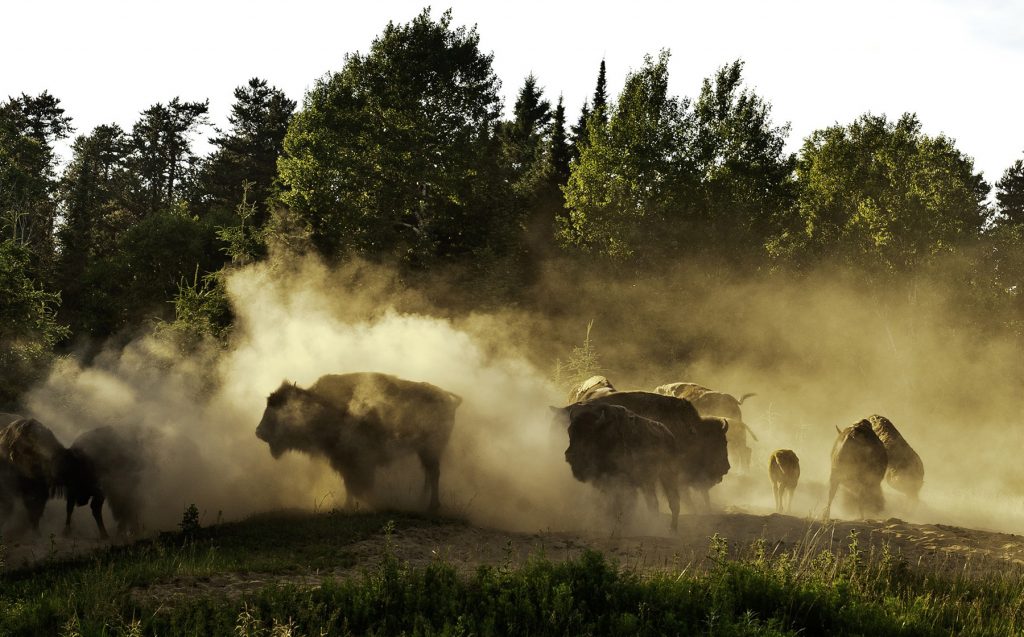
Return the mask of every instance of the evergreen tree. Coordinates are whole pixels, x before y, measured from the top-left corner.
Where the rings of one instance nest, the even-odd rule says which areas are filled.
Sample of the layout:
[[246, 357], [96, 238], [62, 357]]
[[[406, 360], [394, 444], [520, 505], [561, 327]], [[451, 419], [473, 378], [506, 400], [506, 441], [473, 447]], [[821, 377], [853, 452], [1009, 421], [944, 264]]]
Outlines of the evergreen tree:
[[581, 108], [580, 116], [576, 124], [571, 127], [572, 136], [571, 157], [573, 161], [578, 160], [583, 150], [589, 143], [589, 137], [588, 122], [591, 112], [588, 102], [586, 100]]
[[141, 119], [132, 127], [132, 152], [129, 161], [129, 169], [134, 172], [140, 181], [141, 191], [136, 193], [132, 206], [140, 217], [148, 216], [162, 209], [166, 209], [183, 196], [192, 179], [197, 159], [191, 148], [191, 136], [207, 123], [208, 101], [198, 102], [183, 102], [177, 96], [166, 105], [158, 103], [143, 111]]
[[66, 138], [73, 130], [70, 119], [55, 97], [45, 92], [37, 96], [22, 95], [0, 104], [0, 240], [9, 239], [30, 246], [36, 268], [49, 261], [53, 250], [53, 234], [56, 217], [56, 203], [53, 195], [57, 184], [55, 170], [57, 163], [54, 145], [58, 140]]
[[221, 216], [226, 216], [236, 209], [245, 191], [247, 202], [253, 206], [254, 218], [250, 221], [257, 227], [263, 225], [267, 217], [267, 201], [277, 174], [277, 159], [281, 155], [284, 137], [296, 106], [280, 89], [268, 85], [266, 80], [252, 78], [246, 86], [235, 88], [235, 101], [229, 118], [230, 128], [226, 131], [217, 130], [218, 135], [209, 140], [218, 149], [204, 162], [195, 210], [203, 214], [217, 209]]
[[505, 162], [510, 172], [513, 191], [522, 198], [527, 200], [535, 196], [544, 179], [546, 167], [544, 160], [545, 143], [552, 116], [549, 102], [543, 99], [543, 91], [537, 84], [535, 76], [531, 73], [525, 80], [523, 86], [520, 90], [513, 111], [514, 119], [501, 125], [501, 137]]
[[1005, 171], [1000, 181], [996, 182], [996, 199], [1000, 216], [1000, 223], [1018, 225], [1024, 225], [1024, 160], [1018, 159]]
[[550, 166], [550, 174], [558, 186], [564, 186], [568, 179], [570, 162], [572, 158], [572, 151], [566, 133], [566, 115], [562, 97], [560, 94], [552, 119], [548, 155]]
[[606, 69], [606, 64], [603, 58], [600, 64], [598, 77], [592, 102], [593, 106], [593, 113], [606, 125], [608, 120], [606, 110], [608, 97], [607, 92]]

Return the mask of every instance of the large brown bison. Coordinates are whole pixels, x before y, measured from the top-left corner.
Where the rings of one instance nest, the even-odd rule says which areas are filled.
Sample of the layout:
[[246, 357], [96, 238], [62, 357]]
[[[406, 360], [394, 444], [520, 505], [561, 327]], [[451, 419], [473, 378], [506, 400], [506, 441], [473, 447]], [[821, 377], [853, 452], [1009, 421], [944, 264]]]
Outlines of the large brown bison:
[[824, 514], [825, 519], [829, 519], [831, 505], [839, 487], [842, 486], [851, 493], [858, 507], [860, 517], [864, 519], [866, 513], [875, 514], [881, 512], [884, 506], [884, 498], [881, 488], [881, 482], [888, 467], [888, 458], [884, 445], [875, 433], [870, 422], [865, 419], [843, 430], [837, 428], [838, 436], [831, 453], [831, 470], [828, 502]]
[[787, 512], [791, 511], [792, 498], [800, 476], [800, 466], [798, 456], [790, 449], [781, 449], [773, 452], [769, 460], [768, 468], [777, 510], [779, 512], [783, 512], [783, 502], [787, 493], [789, 497], [785, 507]]
[[748, 435], [755, 441], [759, 440], [743, 419], [740, 406], [747, 398], [757, 395], [750, 392], [737, 399], [730, 394], [715, 391], [694, 383], [678, 382], [660, 386], [655, 389], [656, 393], [684, 399], [690, 401], [702, 417], [717, 417], [729, 419], [728, 440], [728, 451], [731, 463], [748, 471], [750, 466], [751, 450], [747, 440]]
[[[728, 424], [721, 418], [702, 418], [688, 401], [664, 395], [638, 391], [609, 393], [592, 399], [589, 403], [617, 405], [624, 407], [641, 416], [664, 424], [675, 437], [681, 471], [680, 476], [682, 484], [697, 491], [701, 496], [707, 509], [711, 508], [709, 490], [720, 482], [730, 468], [726, 439]], [[683, 499], [689, 503], [689, 493], [683, 490]]]
[[10, 515], [14, 502], [20, 499], [25, 507], [32, 530], [37, 532], [48, 498], [61, 496], [70, 471], [68, 452], [48, 428], [32, 418], [15, 417], [0, 429], [0, 488], [6, 495], [0, 495], [0, 512], [6, 518]]
[[661, 483], [672, 514], [671, 529], [677, 529], [679, 506], [678, 477], [679, 468], [674, 436], [663, 424], [640, 416], [619, 405], [584, 403], [567, 407], [570, 423], [568, 429], [569, 445], [564, 454], [575, 478], [582, 482], [592, 483], [600, 490], [611, 496], [618, 513], [622, 513], [622, 498], [632, 497], [638, 488], [644, 496], [650, 509], [657, 513], [656, 483]]
[[407, 381], [387, 374], [361, 372], [322, 376], [307, 390], [286, 381], [268, 397], [266, 409], [256, 431], [256, 436], [267, 443], [274, 458], [289, 450], [324, 456], [344, 480], [349, 505], [370, 495], [373, 491], [376, 468], [404, 455], [418, 455], [426, 476], [424, 491], [430, 490], [429, 510], [434, 511], [440, 507], [439, 490], [440, 460], [449, 439], [460, 397], [428, 383]]
[[596, 375], [589, 378], [578, 385], [570, 392], [569, 400], [569, 404], [584, 402], [593, 398], [617, 391], [606, 377], [601, 375]]
[[873, 415], [868, 418], [875, 433], [883, 444], [888, 456], [888, 467], [885, 475], [885, 479], [891, 487], [917, 501], [924, 478], [924, 468], [921, 458], [906, 441], [890, 420], [880, 415]]
[[69, 482], [66, 495], [67, 501], [65, 532], [70, 532], [72, 515], [75, 507], [89, 504], [101, 537], [106, 538], [107, 534], [102, 515], [103, 503], [107, 503], [121, 535], [137, 535], [141, 530], [142, 488], [153, 477], [146, 473], [155, 466], [160, 436], [155, 430], [139, 426], [110, 427], [105, 426], [82, 433], [69, 448], [79, 477]]

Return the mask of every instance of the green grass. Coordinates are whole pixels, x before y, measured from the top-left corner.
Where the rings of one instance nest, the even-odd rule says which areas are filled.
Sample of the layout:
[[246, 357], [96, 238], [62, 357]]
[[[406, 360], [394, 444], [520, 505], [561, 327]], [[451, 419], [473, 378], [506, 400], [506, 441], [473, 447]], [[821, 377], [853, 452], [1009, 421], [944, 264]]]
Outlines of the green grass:
[[346, 545], [393, 528], [413, 529], [437, 523], [429, 519], [401, 514], [277, 514], [200, 530], [189, 541], [179, 534], [102, 552], [87, 559], [51, 563], [4, 574], [0, 580], [0, 635], [230, 635], [234, 636], [413, 635], [1024, 635], [1024, 586], [1019, 569], [986, 578], [912, 566], [886, 551], [865, 555], [853, 535], [840, 555], [818, 550], [811, 541], [794, 550], [769, 553], [764, 545], [755, 545], [741, 557], [729, 558], [724, 539], [713, 537], [705, 565], [647, 575], [625, 569], [592, 551], [564, 563], [535, 556], [519, 567], [508, 563], [463, 575], [441, 559], [421, 568], [408, 567], [386, 548], [380, 564], [343, 580], [323, 578], [318, 586], [270, 585], [236, 599], [215, 592], [170, 603], [131, 594], [132, 588], [185, 576], [204, 577], [228, 572], [309, 573], [354, 563]]

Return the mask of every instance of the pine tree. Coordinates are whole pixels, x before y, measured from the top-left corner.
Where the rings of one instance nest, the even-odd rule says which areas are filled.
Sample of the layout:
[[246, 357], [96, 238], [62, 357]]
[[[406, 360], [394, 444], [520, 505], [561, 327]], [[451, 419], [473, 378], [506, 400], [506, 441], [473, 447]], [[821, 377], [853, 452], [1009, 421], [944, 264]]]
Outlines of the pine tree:
[[566, 137], [566, 125], [565, 110], [562, 96], [560, 95], [552, 118], [548, 156], [552, 177], [557, 185], [562, 186], [567, 182], [569, 174], [569, 166], [572, 155], [572, 149]]
[[607, 124], [608, 120], [606, 111], [608, 95], [607, 94], [606, 69], [606, 64], [603, 58], [600, 64], [598, 77], [593, 99], [592, 101], [594, 114], [601, 119], [602, 123]]

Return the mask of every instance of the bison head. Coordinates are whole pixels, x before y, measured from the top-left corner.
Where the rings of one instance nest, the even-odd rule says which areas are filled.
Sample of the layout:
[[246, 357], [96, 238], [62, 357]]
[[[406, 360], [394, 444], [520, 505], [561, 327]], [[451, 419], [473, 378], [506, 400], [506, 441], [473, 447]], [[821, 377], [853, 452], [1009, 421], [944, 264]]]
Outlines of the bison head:
[[273, 457], [278, 458], [287, 450], [301, 448], [303, 439], [308, 436], [308, 426], [325, 409], [320, 401], [310, 392], [286, 381], [267, 398], [267, 404], [262, 418], [255, 432], [256, 436], [268, 444]]
[[566, 409], [569, 420], [568, 432], [569, 436], [569, 445], [565, 452], [565, 459], [570, 466], [574, 477], [581, 482], [587, 482], [600, 477], [607, 473], [614, 440], [613, 425], [607, 417], [605, 406], [599, 405], [579, 404]]

